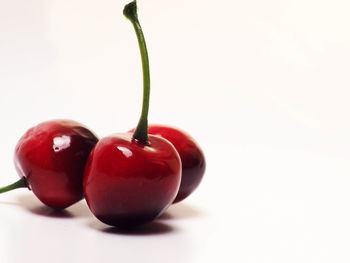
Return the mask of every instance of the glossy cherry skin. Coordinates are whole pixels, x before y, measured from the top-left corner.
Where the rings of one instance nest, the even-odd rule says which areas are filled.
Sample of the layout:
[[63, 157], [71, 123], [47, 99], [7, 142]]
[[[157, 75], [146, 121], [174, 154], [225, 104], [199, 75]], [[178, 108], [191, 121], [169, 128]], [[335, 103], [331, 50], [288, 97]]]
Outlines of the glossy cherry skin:
[[206, 162], [204, 154], [202, 150], [198, 144], [190, 135], [183, 131], [179, 129], [173, 127], [162, 125], [158, 125], [154, 124], [148, 126], [148, 130], [149, 134], [160, 136], [166, 139], [171, 142], [176, 149], [180, 156], [182, 164], [182, 176], [180, 188], [175, 200], [174, 199], [174, 203], [181, 201], [187, 197], [197, 188], [201, 181], [205, 172]]
[[20, 177], [25, 177], [27, 181], [28, 186], [38, 198], [44, 204], [55, 209], [63, 209], [75, 203], [83, 198], [83, 187], [82, 187], [85, 164], [92, 149], [99, 139], [95, 136], [91, 131], [81, 124], [77, 122], [69, 120], [52, 120], [40, 124], [28, 130], [20, 139], [15, 149], [15, 163], [16, 169]]
[[89, 207], [92, 212], [98, 219], [106, 224], [122, 228], [144, 224], [152, 220], [164, 212], [173, 201], [177, 194], [179, 188], [181, 177], [181, 161], [179, 156], [174, 147], [166, 140], [157, 136], [149, 135], [149, 145], [143, 144], [134, 140], [131, 133], [112, 134], [100, 140], [96, 145], [90, 155], [86, 167], [84, 177], [84, 190], [85, 198]]

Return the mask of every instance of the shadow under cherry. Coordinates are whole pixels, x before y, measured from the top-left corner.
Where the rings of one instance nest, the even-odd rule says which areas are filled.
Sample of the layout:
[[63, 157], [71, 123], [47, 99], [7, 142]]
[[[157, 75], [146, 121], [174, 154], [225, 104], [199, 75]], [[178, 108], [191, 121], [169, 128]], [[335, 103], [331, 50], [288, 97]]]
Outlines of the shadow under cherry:
[[93, 219], [89, 221], [87, 225], [91, 228], [95, 230], [97, 230], [103, 233], [130, 236], [142, 236], [159, 235], [171, 233], [177, 231], [174, 227], [170, 225], [156, 220], [143, 225], [130, 228], [120, 228], [106, 225], [95, 218], [93, 218]]

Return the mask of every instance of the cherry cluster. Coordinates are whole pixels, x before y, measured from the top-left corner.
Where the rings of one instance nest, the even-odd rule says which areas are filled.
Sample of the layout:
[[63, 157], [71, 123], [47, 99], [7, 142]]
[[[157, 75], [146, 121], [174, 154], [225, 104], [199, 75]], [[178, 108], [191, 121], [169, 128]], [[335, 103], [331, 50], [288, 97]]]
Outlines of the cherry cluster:
[[204, 154], [199, 146], [192, 137], [183, 131], [169, 126], [159, 125], [148, 125], [148, 117], [150, 86], [149, 64], [146, 44], [137, 14], [137, 3], [133, 1], [124, 7], [124, 14], [131, 22], [135, 30], [139, 44], [141, 54], [144, 80], [142, 113], [137, 127], [128, 132], [112, 134], [99, 140], [92, 131], [80, 123], [69, 120], [55, 120], [44, 122], [28, 130], [20, 139], [15, 149], [15, 167], [20, 177], [19, 181], [0, 189], [0, 193], [23, 187], [29, 188], [42, 203], [54, 209], [64, 209], [85, 198], [92, 213], [101, 221], [109, 225], [120, 227], [131, 227], [147, 223], [162, 214], [171, 204], [182, 201], [194, 191], [200, 183], [204, 173], [206, 164]]

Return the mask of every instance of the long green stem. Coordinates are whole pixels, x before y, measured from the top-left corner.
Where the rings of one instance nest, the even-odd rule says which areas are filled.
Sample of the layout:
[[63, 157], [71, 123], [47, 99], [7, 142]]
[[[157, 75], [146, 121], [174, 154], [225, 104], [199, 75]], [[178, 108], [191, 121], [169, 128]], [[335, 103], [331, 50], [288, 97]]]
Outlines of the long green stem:
[[148, 114], [149, 110], [150, 90], [150, 78], [149, 61], [147, 49], [145, 40], [141, 26], [138, 19], [137, 10], [137, 5], [136, 0], [126, 5], [123, 12], [126, 17], [130, 20], [135, 30], [137, 37], [142, 60], [143, 78], [143, 100], [141, 116], [137, 126], [133, 135], [133, 138], [142, 143], [147, 144], [148, 142]]
[[25, 177], [22, 177], [21, 179], [14, 183], [4, 187], [0, 188], [0, 193], [4, 193], [18, 188], [27, 188], [28, 186], [27, 181]]

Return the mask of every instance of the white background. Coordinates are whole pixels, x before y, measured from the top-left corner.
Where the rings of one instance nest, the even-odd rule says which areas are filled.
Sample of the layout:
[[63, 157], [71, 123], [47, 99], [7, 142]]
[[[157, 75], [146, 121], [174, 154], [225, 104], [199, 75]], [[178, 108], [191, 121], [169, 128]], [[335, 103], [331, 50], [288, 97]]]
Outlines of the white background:
[[[349, 119], [350, 21], [348, 0], [270, 0], [222, 1], [204, 0], [139, 0], [139, 15], [149, 47], [152, 79], [150, 122], [174, 125], [187, 131], [195, 137], [205, 152], [208, 164], [204, 180], [196, 192], [182, 203], [172, 207], [162, 218], [134, 233], [119, 233], [94, 219], [83, 201], [69, 208], [66, 213], [58, 214], [45, 207], [25, 188], [0, 196], [0, 263], [29, 262], [144, 262], [269, 262], [350, 262], [350, 124]], [[121, 14], [126, 1], [58, 0], [0, 0], [0, 56], [1, 186], [18, 179], [13, 166], [13, 150], [19, 137], [31, 126], [49, 119], [68, 118], [82, 122], [102, 137], [115, 132], [127, 131], [136, 124], [140, 112], [142, 87], [141, 66], [136, 37], [130, 23]]]

